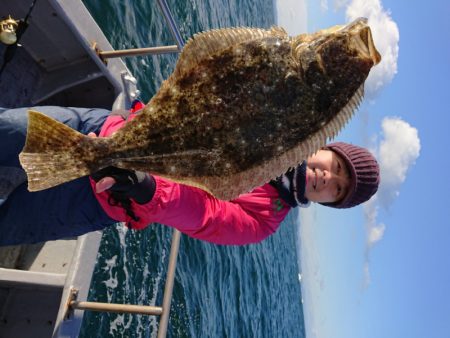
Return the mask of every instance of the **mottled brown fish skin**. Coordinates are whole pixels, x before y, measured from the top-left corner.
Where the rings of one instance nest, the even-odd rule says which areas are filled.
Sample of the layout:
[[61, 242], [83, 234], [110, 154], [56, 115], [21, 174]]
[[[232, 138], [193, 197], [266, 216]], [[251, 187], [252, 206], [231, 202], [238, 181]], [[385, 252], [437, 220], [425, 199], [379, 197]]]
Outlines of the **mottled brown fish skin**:
[[314, 53], [310, 51], [301, 54], [300, 60], [294, 60], [291, 39], [271, 38], [230, 47], [215, 57], [204, 61], [185, 76], [177, 80], [174, 86], [159, 92], [147, 107], [137, 123], [131, 123], [114, 137], [118, 143], [111, 148], [118, 148], [122, 144], [135, 146], [115, 153], [116, 157], [135, 157], [173, 154], [170, 160], [166, 156], [167, 161], [153, 162], [150, 169], [146, 164], [133, 163], [132, 168], [183, 177], [201, 176], [230, 175], [259, 165], [293, 147], [319, 129], [343, 107], [364, 81], [373, 63], [359, 58], [349, 49], [344, 37], [330, 41], [320, 52], [326, 70], [321, 69]]

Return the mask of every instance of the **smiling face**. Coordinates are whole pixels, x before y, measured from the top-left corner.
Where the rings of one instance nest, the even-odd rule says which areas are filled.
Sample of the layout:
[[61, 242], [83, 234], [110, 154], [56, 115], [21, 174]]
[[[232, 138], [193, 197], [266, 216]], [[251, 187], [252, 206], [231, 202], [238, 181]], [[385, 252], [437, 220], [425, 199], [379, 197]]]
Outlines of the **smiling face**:
[[306, 182], [305, 197], [312, 202], [325, 203], [330, 203], [337, 202], [346, 196], [347, 192], [350, 187], [350, 174], [342, 157], [331, 150], [322, 149], [307, 159]]

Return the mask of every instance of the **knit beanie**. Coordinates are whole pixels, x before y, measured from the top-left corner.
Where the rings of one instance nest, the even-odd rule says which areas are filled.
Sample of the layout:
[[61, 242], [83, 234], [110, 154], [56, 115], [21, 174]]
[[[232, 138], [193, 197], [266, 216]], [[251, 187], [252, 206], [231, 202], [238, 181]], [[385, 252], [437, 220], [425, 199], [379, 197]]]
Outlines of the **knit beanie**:
[[333, 151], [342, 157], [348, 169], [350, 176], [350, 185], [346, 196], [338, 202], [328, 203], [320, 203], [324, 205], [335, 208], [349, 208], [360, 204], [370, 199], [376, 192], [379, 186], [380, 178], [379, 166], [373, 155], [365, 148], [342, 142], [337, 142], [335, 143], [327, 144], [325, 148]]

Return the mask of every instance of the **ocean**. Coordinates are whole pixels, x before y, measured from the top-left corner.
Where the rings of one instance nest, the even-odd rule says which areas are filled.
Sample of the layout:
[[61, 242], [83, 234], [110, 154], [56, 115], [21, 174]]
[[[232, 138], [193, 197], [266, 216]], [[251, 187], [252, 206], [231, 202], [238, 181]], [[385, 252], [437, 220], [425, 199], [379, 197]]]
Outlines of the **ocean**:
[[[301, 290], [299, 279], [298, 217], [297, 212], [291, 212], [275, 234], [259, 244], [237, 247], [215, 245], [182, 236], [177, 264], [174, 290], [169, 321], [168, 337], [291, 337], [305, 338], [305, 332]], [[89, 294], [90, 301], [154, 305], [161, 305], [169, 256], [172, 229], [158, 224], [153, 224], [143, 231], [128, 230], [120, 224], [104, 231]], [[135, 0], [108, 1], [84, 0], [85, 4], [115, 49], [133, 48], [175, 44], [155, 1]], [[269, 27], [275, 23], [274, 10], [272, 0], [201, 0], [179, 1], [167, 1], [185, 41], [196, 32], [209, 29], [236, 26]], [[140, 315], [125, 315], [106, 313], [86, 312], [80, 337], [156, 337], [159, 318]], [[127, 65], [137, 79], [142, 101], [147, 102], [172, 71], [177, 59], [176, 55], [125, 58]]]

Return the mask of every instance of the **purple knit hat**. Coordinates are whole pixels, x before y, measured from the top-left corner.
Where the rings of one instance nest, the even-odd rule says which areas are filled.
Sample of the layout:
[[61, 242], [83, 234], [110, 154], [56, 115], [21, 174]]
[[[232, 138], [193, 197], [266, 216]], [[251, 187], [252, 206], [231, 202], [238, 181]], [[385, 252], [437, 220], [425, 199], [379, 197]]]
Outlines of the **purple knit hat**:
[[370, 199], [376, 192], [379, 186], [380, 178], [379, 166], [375, 158], [369, 151], [364, 148], [343, 142], [337, 142], [335, 143], [327, 144], [325, 148], [333, 151], [340, 155], [345, 162], [350, 175], [350, 185], [346, 196], [340, 201], [332, 203], [321, 203], [324, 205], [336, 208], [349, 208], [360, 204]]

